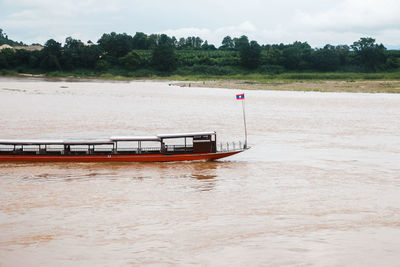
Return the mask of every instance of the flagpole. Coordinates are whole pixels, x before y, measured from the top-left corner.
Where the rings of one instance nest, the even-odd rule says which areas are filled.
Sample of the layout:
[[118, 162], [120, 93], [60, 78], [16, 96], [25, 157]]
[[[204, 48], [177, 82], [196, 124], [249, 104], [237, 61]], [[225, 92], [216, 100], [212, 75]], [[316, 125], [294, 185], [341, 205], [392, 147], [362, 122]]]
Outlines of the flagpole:
[[247, 130], [246, 123], [245, 108], [245, 99], [243, 99], [242, 102], [243, 116], [244, 122], [245, 136], [245, 140], [244, 147], [246, 150], [247, 146]]

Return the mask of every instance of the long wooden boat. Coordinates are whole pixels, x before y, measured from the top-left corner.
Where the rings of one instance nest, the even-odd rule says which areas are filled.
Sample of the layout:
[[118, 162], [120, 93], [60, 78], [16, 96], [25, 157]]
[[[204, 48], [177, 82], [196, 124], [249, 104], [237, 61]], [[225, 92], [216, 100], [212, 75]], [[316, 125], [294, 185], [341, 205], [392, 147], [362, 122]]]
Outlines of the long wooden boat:
[[192, 133], [160, 134], [153, 136], [114, 136], [107, 139], [99, 140], [18, 140], [0, 139], [0, 162], [155, 162], [178, 161], [209, 160], [214, 160], [226, 157], [242, 152], [247, 149], [246, 145], [238, 144], [236, 147], [235, 144], [229, 148], [229, 143], [224, 147], [221, 145], [219, 150], [217, 149], [216, 132], [194, 132]]

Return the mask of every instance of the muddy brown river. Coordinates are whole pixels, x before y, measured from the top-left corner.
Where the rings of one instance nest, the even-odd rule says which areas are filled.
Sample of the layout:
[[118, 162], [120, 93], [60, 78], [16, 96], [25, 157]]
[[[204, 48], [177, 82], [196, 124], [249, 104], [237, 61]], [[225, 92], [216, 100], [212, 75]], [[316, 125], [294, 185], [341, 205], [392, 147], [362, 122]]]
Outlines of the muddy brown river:
[[[141, 266], [145, 265], [168, 266], [180, 265], [231, 266], [399, 266], [400, 252], [400, 94], [325, 93], [311, 92], [246, 91], [246, 113], [250, 150], [232, 157], [212, 162], [154, 163], [0, 163], [0, 266]], [[244, 140], [241, 102], [234, 99], [239, 90], [172, 86], [169, 82], [111, 82], [0, 78], [0, 139], [25, 139], [105, 138], [115, 135], [150, 135], [166, 133], [216, 130], [218, 142]]]

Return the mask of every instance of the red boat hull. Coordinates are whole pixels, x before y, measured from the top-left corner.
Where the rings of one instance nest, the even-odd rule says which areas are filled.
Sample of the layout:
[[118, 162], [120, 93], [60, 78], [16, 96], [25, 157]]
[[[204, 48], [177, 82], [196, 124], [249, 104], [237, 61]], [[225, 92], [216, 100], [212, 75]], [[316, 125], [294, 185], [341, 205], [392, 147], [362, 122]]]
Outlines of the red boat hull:
[[233, 155], [241, 152], [244, 150], [239, 150], [237, 151], [226, 152], [206, 153], [180, 154], [167, 155], [163, 154], [137, 155], [0, 155], [0, 162], [157, 162], [180, 161], [207, 160], [214, 160], [219, 159]]

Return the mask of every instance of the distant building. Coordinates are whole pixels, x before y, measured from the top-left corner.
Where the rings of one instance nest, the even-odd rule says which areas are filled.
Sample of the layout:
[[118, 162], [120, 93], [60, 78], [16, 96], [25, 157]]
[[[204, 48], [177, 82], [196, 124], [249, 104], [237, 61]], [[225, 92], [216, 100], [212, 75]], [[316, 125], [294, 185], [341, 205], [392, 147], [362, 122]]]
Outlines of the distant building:
[[23, 46], [15, 46], [13, 47], [7, 44], [4, 44], [0, 46], [0, 50], [6, 49], [21, 50], [35, 51], [39, 51], [43, 49], [43, 46], [39, 45]]
[[4, 44], [0, 46], [0, 50], [7, 49], [13, 49], [13, 47], [7, 44]]
[[35, 51], [39, 51], [43, 49], [44, 47], [40, 45], [33, 45], [29, 46], [18, 46], [12, 47], [16, 50], [20, 50], [23, 49], [21, 50]]

